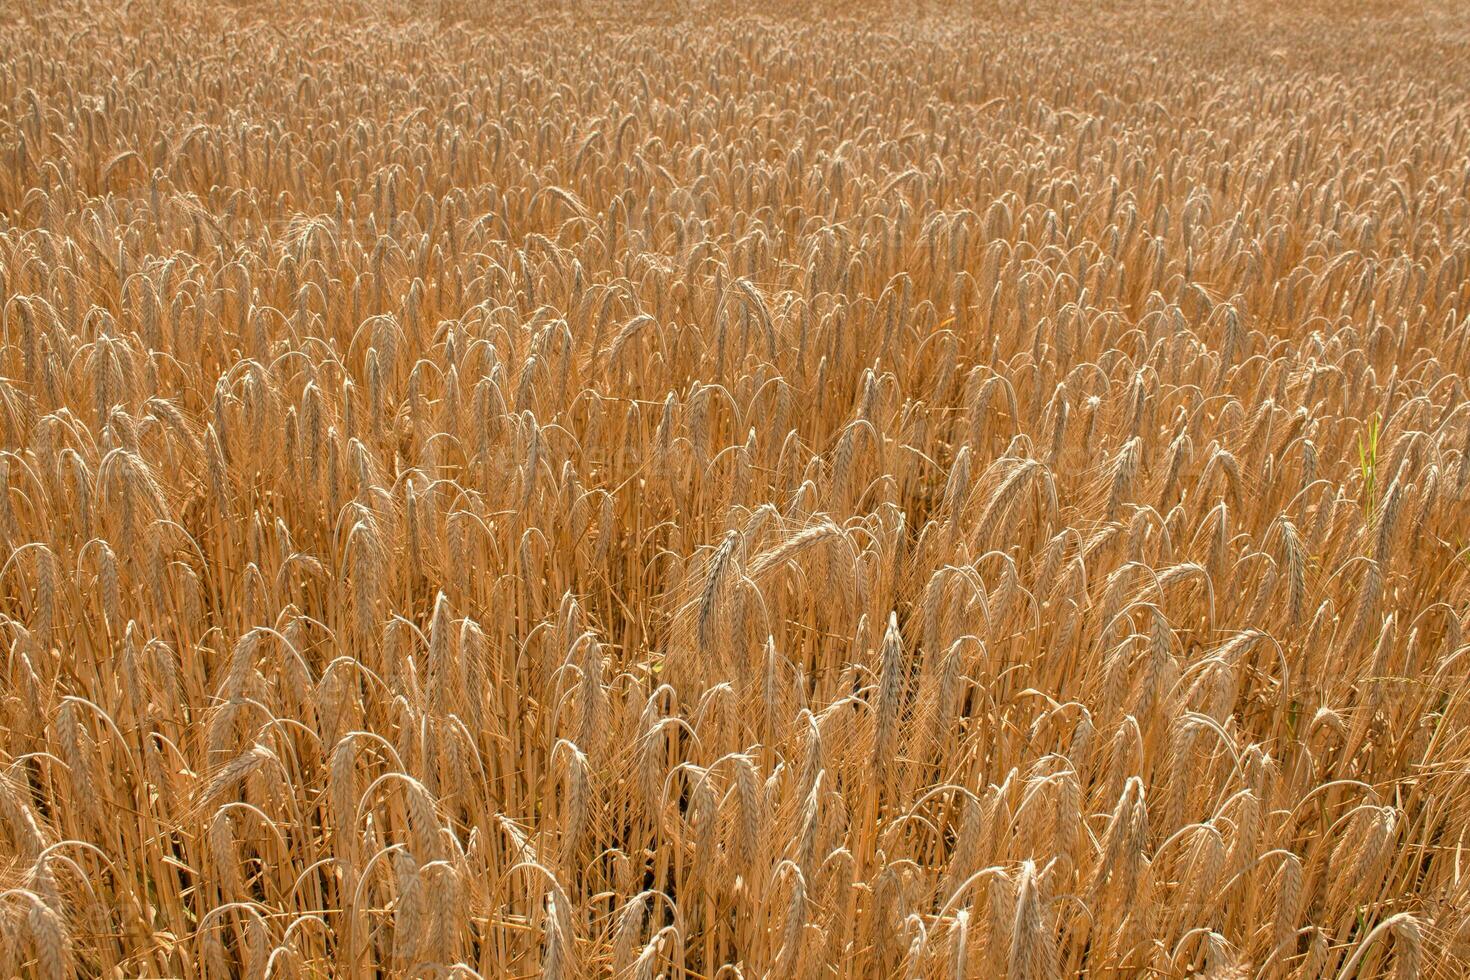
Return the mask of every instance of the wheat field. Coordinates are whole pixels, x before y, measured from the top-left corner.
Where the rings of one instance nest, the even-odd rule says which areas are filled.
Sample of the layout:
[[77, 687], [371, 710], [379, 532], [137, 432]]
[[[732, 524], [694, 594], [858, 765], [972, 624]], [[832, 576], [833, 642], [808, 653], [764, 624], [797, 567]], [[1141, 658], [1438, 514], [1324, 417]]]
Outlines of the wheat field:
[[585, 3], [26, 0], [0, 13], [0, 977], [69, 977], [903, 978], [1459, 978], [1470, 971], [1470, 31], [1452, 4], [1101, 4]]

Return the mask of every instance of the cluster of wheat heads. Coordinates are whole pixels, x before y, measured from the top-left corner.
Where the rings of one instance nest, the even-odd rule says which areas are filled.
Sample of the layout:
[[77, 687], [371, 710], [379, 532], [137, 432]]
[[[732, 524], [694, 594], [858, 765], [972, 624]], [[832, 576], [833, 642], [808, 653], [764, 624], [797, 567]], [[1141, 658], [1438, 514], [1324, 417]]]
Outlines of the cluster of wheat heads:
[[729, 978], [886, 977], [1459, 977], [1470, 948], [1470, 405], [1470, 142], [1464, 57], [1430, 15], [1165, 11], [953, 10], [842, 21], [843, 9], [761, 20], [652, 8], [609, 17], [465, 5], [428, 22], [392, 5], [88, 3], [10, 7], [0, 31], [0, 976]]

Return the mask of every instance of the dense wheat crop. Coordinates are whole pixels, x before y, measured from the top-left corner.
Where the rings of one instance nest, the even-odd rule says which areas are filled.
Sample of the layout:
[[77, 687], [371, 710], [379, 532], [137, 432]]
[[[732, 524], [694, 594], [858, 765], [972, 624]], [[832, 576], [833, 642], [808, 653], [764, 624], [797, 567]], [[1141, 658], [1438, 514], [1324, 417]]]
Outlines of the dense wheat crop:
[[1461, 977], [1470, 967], [1470, 78], [1465, 28], [1435, 7], [841, 7], [602, 6], [37, 2], [0, 16], [0, 976], [754, 978], [887, 977]]

